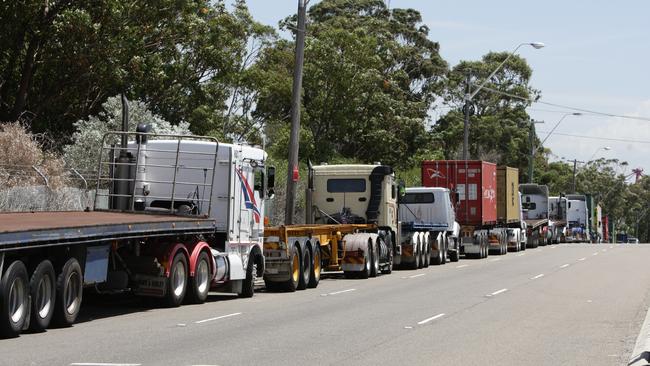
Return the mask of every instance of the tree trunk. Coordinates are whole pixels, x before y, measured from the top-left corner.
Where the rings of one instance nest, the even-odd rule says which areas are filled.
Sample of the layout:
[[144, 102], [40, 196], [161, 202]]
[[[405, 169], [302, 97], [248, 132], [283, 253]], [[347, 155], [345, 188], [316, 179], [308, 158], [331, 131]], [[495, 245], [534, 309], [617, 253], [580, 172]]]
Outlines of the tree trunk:
[[39, 39], [35, 38], [30, 41], [25, 57], [23, 65], [19, 87], [16, 95], [13, 109], [11, 115], [11, 120], [17, 120], [24, 110], [29, 92], [29, 87], [31, 83], [34, 72], [36, 55], [39, 49], [40, 43]]

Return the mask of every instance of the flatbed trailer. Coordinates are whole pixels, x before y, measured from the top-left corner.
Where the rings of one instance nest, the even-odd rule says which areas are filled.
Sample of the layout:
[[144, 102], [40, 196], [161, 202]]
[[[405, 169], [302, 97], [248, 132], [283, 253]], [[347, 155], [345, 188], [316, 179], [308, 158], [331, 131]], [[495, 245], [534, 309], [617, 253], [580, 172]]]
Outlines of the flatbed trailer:
[[64, 246], [82, 242], [87, 244], [94, 243], [102, 244], [108, 241], [170, 236], [199, 235], [209, 235], [215, 232], [215, 219], [126, 212], [94, 211], [72, 211], [70, 212], [30, 212], [0, 213], [0, 253], [11, 250], [25, 250], [50, 246]]

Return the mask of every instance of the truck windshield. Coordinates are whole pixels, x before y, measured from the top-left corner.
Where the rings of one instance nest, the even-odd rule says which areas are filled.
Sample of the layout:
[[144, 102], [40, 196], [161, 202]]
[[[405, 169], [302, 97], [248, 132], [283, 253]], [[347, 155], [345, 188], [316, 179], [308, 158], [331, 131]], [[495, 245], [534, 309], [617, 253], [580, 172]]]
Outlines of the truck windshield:
[[404, 197], [402, 198], [400, 203], [409, 204], [419, 204], [434, 203], [434, 193], [406, 193]]
[[327, 184], [327, 191], [331, 193], [363, 192], [367, 191], [366, 190], [366, 179], [328, 179]]

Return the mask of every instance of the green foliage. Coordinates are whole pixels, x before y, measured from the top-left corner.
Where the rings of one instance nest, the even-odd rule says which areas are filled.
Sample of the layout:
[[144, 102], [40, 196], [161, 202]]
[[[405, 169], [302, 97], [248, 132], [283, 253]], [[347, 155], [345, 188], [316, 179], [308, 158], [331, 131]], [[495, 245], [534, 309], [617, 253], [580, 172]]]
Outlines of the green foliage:
[[230, 13], [222, 1], [194, 0], [159, 0], [154, 7], [150, 2], [127, 2], [114, 0], [94, 1], [59, 1], [47, 2], [27, 1], [4, 1], [0, 3], [0, 42], [3, 46], [0, 55], [0, 121], [22, 119], [30, 121], [34, 132], [47, 131], [64, 135], [72, 130], [73, 122], [98, 113], [107, 97], [125, 91], [131, 99], [143, 100], [158, 114], [173, 123], [188, 121], [193, 131], [200, 134], [210, 134], [236, 139], [247, 138], [256, 122], [249, 117], [255, 81], [246, 71], [262, 44], [266, 44], [275, 32], [269, 27], [262, 26], [251, 19], [243, 0], [236, 1]]
[[[306, 130], [301, 135], [301, 156], [303, 160], [330, 161], [338, 157], [353, 158], [361, 162], [381, 161], [399, 167], [406, 167], [417, 163], [412, 159], [418, 152], [428, 150], [433, 143], [423, 126], [428, 112], [437, 95], [441, 94], [447, 65], [438, 53], [439, 45], [428, 39], [428, 30], [421, 22], [421, 15], [413, 9], [387, 9], [383, 1], [369, 0], [359, 1], [325, 0], [310, 8], [306, 46], [303, 85], [304, 93], [301, 123]], [[256, 67], [270, 84], [265, 87], [267, 93], [260, 93], [256, 115], [263, 116], [268, 125], [267, 131], [271, 142], [284, 141], [289, 120], [293, 55], [293, 42], [282, 41], [266, 51]], [[293, 19], [286, 19], [284, 25], [292, 24]]]

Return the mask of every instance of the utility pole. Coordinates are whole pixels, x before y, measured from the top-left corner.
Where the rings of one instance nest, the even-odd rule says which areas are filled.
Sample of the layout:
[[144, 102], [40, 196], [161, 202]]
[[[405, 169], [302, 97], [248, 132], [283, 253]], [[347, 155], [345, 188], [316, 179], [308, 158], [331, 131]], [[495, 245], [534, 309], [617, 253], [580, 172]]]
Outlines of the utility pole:
[[471, 89], [470, 91], [471, 83], [471, 72], [468, 70], [466, 78], [466, 91], [464, 105], [464, 129], [463, 152], [463, 160], [467, 160], [468, 158], [469, 129], [470, 103], [471, 101]]
[[531, 148], [529, 159], [529, 183], [533, 183], [534, 167], [534, 163], [535, 153], [536, 149], [534, 145], [535, 129], [535, 124], [541, 123], [545, 123], [542, 121], [537, 121], [531, 120], [530, 123], [529, 140]]
[[575, 195], [576, 191], [576, 181], [577, 167], [577, 163], [586, 163], [583, 161], [579, 161], [576, 159], [574, 159], [573, 162], [573, 172], [572, 187], [572, 191]]
[[291, 114], [291, 128], [287, 178], [286, 204], [285, 211], [285, 224], [289, 225], [293, 224], [295, 207], [296, 189], [296, 184], [299, 178], [298, 174], [299, 170], [298, 164], [299, 148], [300, 114], [302, 83], [302, 74], [303, 70], [306, 17], [306, 7], [309, 0], [298, 0], [298, 19], [296, 33], [295, 60], [294, 73], [292, 91]]

